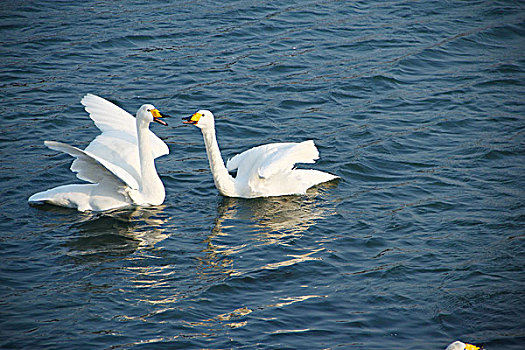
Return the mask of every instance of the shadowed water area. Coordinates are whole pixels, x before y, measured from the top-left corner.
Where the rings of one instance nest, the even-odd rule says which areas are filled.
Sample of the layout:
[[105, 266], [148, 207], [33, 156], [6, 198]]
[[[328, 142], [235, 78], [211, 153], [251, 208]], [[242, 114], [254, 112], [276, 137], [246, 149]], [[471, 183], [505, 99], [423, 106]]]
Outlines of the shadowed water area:
[[[3, 1], [0, 5], [0, 347], [8, 349], [200, 349], [443, 349], [455, 339], [486, 344], [486, 349], [522, 349], [525, 341], [525, 205], [525, 4], [518, 1], [356, 1], [174, 1], [121, 1]], [[154, 123], [150, 128], [169, 145], [170, 153], [155, 162], [167, 192], [163, 206], [88, 214], [51, 206], [28, 206], [29, 195], [59, 185], [82, 182], [69, 170], [72, 158], [46, 148], [42, 142], [55, 139], [84, 149], [99, 132], [79, 102], [86, 93], [100, 94], [133, 114], [146, 102], [173, 116], [167, 128]], [[182, 125], [180, 119], [202, 108], [214, 111], [218, 138], [224, 159], [262, 143], [314, 140], [322, 157], [311, 167], [341, 176], [341, 180], [315, 187], [305, 195], [244, 200], [221, 197], [214, 186], [199, 129]]]

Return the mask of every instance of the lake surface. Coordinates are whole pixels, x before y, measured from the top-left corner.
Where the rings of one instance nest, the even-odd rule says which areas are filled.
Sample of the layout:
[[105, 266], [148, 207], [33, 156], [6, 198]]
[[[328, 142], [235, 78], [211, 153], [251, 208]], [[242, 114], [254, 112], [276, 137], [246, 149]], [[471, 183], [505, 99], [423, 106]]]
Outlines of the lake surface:
[[[525, 340], [525, 3], [517, 1], [355, 1], [172, 1], [123, 1], [5, 1], [0, 4], [0, 182], [0, 348], [25, 349], [443, 349], [455, 339], [486, 344], [487, 349], [523, 349]], [[97, 93], [133, 113], [146, 102], [173, 116], [166, 128], [155, 123], [150, 128], [168, 143], [171, 153], [156, 162], [168, 196], [160, 207], [95, 214], [48, 206], [28, 206], [29, 195], [58, 185], [81, 182], [69, 169], [72, 158], [45, 148], [44, 140], [57, 140], [83, 148], [99, 133], [79, 102], [85, 93]], [[312, 167], [339, 175], [342, 180], [315, 187], [306, 195], [247, 200], [223, 198], [214, 187], [199, 129], [183, 125], [180, 119], [204, 107], [215, 112], [218, 138], [225, 159], [251, 147], [270, 142], [315, 140], [322, 158]]]

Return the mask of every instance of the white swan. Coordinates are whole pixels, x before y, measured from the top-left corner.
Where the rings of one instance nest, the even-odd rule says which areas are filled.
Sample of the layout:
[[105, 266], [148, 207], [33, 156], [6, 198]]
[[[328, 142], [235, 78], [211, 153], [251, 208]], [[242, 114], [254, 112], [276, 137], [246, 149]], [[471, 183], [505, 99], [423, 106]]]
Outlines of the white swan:
[[[200, 128], [202, 132], [209, 162], [215, 185], [221, 194], [228, 197], [252, 198], [273, 196], [305, 194], [307, 189], [315, 185], [338, 178], [334, 175], [316, 170], [294, 169], [295, 163], [314, 163], [319, 157], [318, 151], [312, 140], [305, 141], [300, 143], [275, 143], [258, 146], [237, 155], [228, 161], [225, 167], [217, 141], [213, 114], [207, 110], [200, 110], [191, 116], [183, 119], [185, 124], [193, 124]], [[235, 179], [228, 172], [238, 170]]]
[[153, 105], [147, 104], [140, 107], [135, 117], [105, 99], [88, 93], [81, 101], [94, 123], [102, 132], [83, 150], [63, 143], [52, 141], [45, 141], [45, 145], [54, 150], [64, 152], [76, 158], [71, 165], [71, 171], [76, 172], [77, 178], [91, 183], [65, 185], [34, 194], [27, 200], [31, 203], [48, 203], [64, 207], [75, 208], [80, 211], [102, 211], [136, 205], [145, 206], [162, 204], [165, 197], [164, 186], [156, 171], [154, 159], [169, 153], [168, 146], [149, 129], [149, 124], [154, 121], [164, 125], [168, 125], [158, 118], [165, 117]]

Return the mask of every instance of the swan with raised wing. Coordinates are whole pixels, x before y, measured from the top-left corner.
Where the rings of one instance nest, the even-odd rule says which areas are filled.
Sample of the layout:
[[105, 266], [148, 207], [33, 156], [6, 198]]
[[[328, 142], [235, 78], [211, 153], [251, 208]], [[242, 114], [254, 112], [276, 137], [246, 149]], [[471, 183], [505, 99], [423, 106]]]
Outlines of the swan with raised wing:
[[[250, 198], [289, 195], [298, 195], [305, 194], [307, 189], [318, 184], [336, 179], [337, 176], [317, 170], [301, 169], [294, 169], [295, 163], [314, 163], [319, 157], [319, 153], [313, 141], [309, 140], [298, 143], [271, 143], [252, 148], [237, 155], [230, 159], [225, 167], [216, 138], [214, 115], [208, 110], [200, 110], [191, 116], [183, 119], [184, 123], [194, 125], [201, 129], [209, 162], [215, 185], [221, 194], [228, 197]], [[232, 177], [229, 172], [237, 171], [236, 178]]]
[[165, 188], [155, 168], [154, 159], [169, 153], [168, 146], [149, 129], [150, 123], [154, 121], [164, 125], [168, 125], [161, 118], [168, 116], [162, 114], [151, 104], [141, 105], [136, 114], [136, 118], [111, 102], [92, 94], [87, 94], [81, 101], [94, 123], [102, 132], [83, 150], [61, 142], [45, 141], [45, 145], [51, 149], [66, 153], [76, 158], [71, 165], [71, 169], [79, 179], [89, 182], [89, 184], [73, 184], [56, 187], [33, 195], [27, 200], [31, 203], [47, 203], [59, 206], [74, 208], [80, 211], [103, 211], [132, 206], [153, 206], [162, 204], [165, 197]]

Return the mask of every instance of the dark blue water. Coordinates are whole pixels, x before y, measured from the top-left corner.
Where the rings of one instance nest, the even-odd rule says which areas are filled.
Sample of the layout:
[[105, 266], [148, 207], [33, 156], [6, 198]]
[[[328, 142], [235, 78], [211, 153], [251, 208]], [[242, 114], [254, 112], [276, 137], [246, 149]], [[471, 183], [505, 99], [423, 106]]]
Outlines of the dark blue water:
[[[0, 348], [48, 349], [175, 349], [179, 348], [248, 349], [442, 349], [455, 339], [486, 344], [487, 349], [523, 349], [525, 340], [525, 134], [525, 3], [518, 1], [378, 1], [235, 1], [159, 1], [4, 1], [0, 3]], [[152, 124], [152, 129], [168, 143], [171, 154], [156, 161], [168, 194], [164, 206], [102, 214], [80, 213], [50, 206], [32, 207], [26, 203], [29, 195], [57, 185], [79, 182], [69, 170], [71, 158], [45, 148], [43, 140], [58, 140], [83, 148], [99, 133], [78, 101], [88, 92], [106, 97], [132, 113], [145, 102], [173, 115], [168, 128]], [[180, 118], [204, 107], [215, 112], [218, 137], [225, 158], [262, 143], [315, 139], [322, 156], [314, 168], [337, 174], [342, 180], [314, 188], [307, 195], [250, 200], [222, 198], [214, 187], [199, 130], [180, 124]]]

